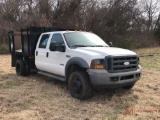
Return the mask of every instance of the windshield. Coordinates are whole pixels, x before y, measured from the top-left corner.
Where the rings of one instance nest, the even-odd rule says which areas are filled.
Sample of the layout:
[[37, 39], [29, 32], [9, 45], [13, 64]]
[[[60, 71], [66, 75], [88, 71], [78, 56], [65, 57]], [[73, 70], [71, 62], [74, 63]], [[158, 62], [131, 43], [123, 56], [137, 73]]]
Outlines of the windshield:
[[72, 32], [68, 33], [64, 33], [65, 38], [67, 43], [69, 47], [108, 47], [108, 45], [98, 36], [92, 33], [82, 32]]

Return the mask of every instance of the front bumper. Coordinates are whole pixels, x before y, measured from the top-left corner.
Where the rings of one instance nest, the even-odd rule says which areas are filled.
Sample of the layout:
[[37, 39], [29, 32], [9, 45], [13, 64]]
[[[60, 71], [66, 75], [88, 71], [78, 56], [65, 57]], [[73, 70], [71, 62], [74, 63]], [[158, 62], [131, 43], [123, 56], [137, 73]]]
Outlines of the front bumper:
[[139, 80], [141, 76], [142, 72], [141, 68], [137, 69], [139, 70], [127, 72], [117, 73], [108, 73], [106, 70], [102, 69], [104, 70], [98, 69], [100, 70], [96, 69], [88, 69], [87, 71], [89, 75], [92, 86], [93, 87], [100, 87], [104, 86], [106, 88], [117, 88], [133, 84]]

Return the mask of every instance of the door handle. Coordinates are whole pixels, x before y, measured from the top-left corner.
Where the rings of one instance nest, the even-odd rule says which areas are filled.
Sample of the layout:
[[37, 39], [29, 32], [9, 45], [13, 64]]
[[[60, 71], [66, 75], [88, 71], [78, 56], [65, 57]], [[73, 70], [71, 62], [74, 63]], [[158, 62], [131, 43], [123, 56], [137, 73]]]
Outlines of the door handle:
[[38, 56], [38, 51], [36, 51], [36, 56]]
[[49, 53], [47, 51], [46, 56], [47, 57], [49, 57]]

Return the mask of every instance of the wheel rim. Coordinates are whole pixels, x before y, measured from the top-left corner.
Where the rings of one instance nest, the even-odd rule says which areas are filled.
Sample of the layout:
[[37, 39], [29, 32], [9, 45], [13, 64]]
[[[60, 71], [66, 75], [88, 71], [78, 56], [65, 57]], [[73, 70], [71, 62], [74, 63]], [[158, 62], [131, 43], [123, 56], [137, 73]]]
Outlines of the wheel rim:
[[80, 78], [73, 78], [73, 85], [72, 83], [73, 87], [73, 92], [77, 94], [80, 94], [82, 90], [82, 84], [79, 79]]

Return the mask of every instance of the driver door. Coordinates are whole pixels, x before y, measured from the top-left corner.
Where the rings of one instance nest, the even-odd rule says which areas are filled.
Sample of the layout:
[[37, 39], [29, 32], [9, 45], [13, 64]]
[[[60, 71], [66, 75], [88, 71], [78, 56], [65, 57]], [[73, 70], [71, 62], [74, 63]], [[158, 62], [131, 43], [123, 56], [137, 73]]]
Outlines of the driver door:
[[[48, 59], [47, 61], [49, 66], [48, 67], [49, 72], [48, 70], [48, 72], [58, 75], [63, 76], [65, 76], [65, 66], [66, 52], [62, 52], [58, 51], [54, 50], [56, 51], [50, 51], [50, 49], [48, 50], [49, 56], [48, 54]], [[61, 34], [57, 33], [54, 33], [52, 37], [50, 43], [53, 43], [58, 46], [66, 44], [64, 42], [64, 40]]]

